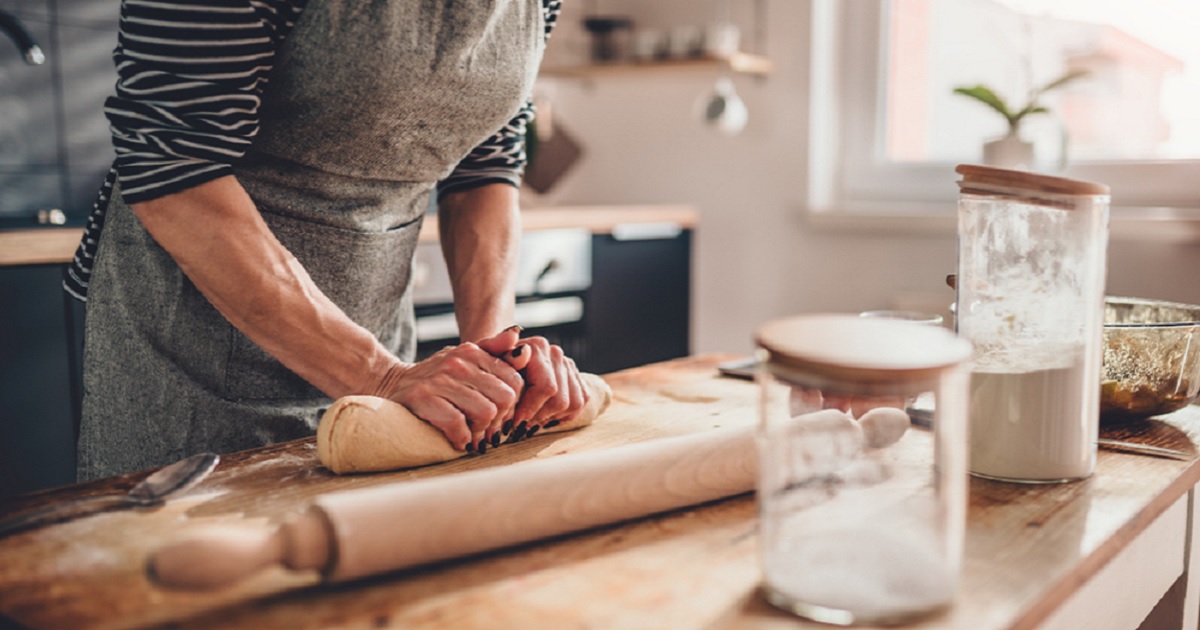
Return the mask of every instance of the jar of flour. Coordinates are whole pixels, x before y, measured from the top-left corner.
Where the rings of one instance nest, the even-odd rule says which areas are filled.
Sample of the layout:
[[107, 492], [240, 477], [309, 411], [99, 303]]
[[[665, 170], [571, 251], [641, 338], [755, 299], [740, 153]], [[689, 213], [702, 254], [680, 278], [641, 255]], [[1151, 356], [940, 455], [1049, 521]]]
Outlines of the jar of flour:
[[760, 359], [756, 377], [760, 387], [759, 472], [760, 546], [764, 593], [775, 606], [813, 620], [841, 624], [887, 624], [912, 620], [951, 606], [957, 588], [967, 499], [967, 401], [969, 344], [945, 328], [888, 318], [864, 318], [857, 315], [805, 315], [769, 322], [757, 331]]
[[1091, 476], [1096, 460], [1109, 209], [1109, 187], [1100, 184], [1024, 172], [969, 165], [959, 165], [958, 254], [956, 309], [958, 334], [975, 345], [970, 398], [970, 471], [977, 476], [1007, 481], [1049, 483], [1075, 480]]

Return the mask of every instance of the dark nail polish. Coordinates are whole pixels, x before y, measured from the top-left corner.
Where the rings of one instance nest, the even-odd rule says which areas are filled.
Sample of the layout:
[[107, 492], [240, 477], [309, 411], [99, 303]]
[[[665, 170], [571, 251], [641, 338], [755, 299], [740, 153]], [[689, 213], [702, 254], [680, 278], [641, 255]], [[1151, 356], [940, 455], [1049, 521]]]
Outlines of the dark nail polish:
[[532, 437], [539, 431], [541, 427], [539, 426], [535, 426], [531, 428], [530, 428], [526, 435], [526, 437]]
[[500, 433], [493, 433], [490, 441], [492, 447], [497, 447], [500, 443], [501, 437]]
[[515, 358], [520, 356], [523, 352], [524, 346], [522, 345], [517, 345], [511, 352], [511, 356]]
[[472, 442], [468, 442], [465, 448], [466, 452], [469, 453], [474, 453], [475, 451], [475, 444]]
[[502, 434], [507, 435], [512, 431], [513, 427], [513, 420], [509, 419], [503, 423], [502, 428]]
[[560, 420], [552, 420], [543, 425], [548, 429], [554, 427], [560, 424]]
[[478, 451], [481, 456], [486, 453], [488, 446], [487, 441], [481, 440], [478, 447]]
[[526, 422], [522, 421], [514, 430], [513, 435], [513, 440], [519, 440], [525, 437], [528, 427]]

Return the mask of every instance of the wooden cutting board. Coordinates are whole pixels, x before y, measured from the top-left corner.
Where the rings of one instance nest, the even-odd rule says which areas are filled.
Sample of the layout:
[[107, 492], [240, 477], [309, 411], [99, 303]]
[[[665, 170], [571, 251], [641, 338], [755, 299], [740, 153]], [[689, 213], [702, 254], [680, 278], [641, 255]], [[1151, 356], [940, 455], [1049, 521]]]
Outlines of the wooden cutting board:
[[[222, 616], [221, 610], [241, 603], [257, 609], [252, 601], [319, 583], [315, 573], [299, 575], [272, 569], [242, 584], [212, 593], [184, 593], [155, 588], [146, 578], [143, 568], [148, 555], [190, 528], [224, 525], [274, 526], [301, 512], [315, 496], [328, 492], [386, 484], [606, 448], [719, 427], [751, 426], [756, 419], [750, 383], [717, 377], [713, 358], [672, 361], [605, 376], [616, 392], [611, 407], [593, 426], [571, 433], [537, 437], [441, 465], [385, 474], [337, 476], [320, 466], [312, 438], [224, 456], [213, 475], [187, 495], [156, 509], [109, 512], [0, 539], [0, 612], [33, 627], [134, 626], [186, 619], [207, 614]], [[0, 502], [0, 514], [22, 511], [62, 499], [130, 487], [145, 474], [136, 474]], [[503, 556], [507, 572], [533, 570], [550, 561], [537, 546], [511, 556], [504, 552], [488, 555], [487, 567]], [[720, 512], [720, 521], [734, 516], [733, 525], [744, 543], [754, 526], [754, 506], [743, 497], [732, 512]], [[439, 568], [410, 571], [403, 575], [442, 575], [455, 582], [480, 570], [469, 561], [458, 561]], [[559, 548], [567, 557], [587, 551], [596, 541], [585, 535], [575, 542], [565, 542], [566, 547], [581, 546], [578, 552]], [[345, 601], [335, 594], [324, 613], [338, 617]], [[414, 594], [428, 591], [425, 579], [406, 581]], [[703, 521], [682, 517], [690, 529]], [[481, 619], [497, 611], [478, 610]], [[330, 589], [344, 594], [346, 586]], [[652, 535], [654, 527], [638, 536]]]

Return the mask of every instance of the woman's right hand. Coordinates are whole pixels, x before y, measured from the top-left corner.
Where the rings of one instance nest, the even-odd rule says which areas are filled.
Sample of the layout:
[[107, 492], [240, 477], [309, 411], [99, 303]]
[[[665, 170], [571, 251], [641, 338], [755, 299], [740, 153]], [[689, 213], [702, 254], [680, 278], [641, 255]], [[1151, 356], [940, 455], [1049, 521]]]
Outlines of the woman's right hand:
[[[474, 343], [467, 342], [459, 345], [446, 347], [428, 358], [406, 367], [396, 376], [390, 379], [382, 396], [401, 404], [415, 415], [439, 429], [457, 450], [467, 450], [469, 443], [473, 448], [494, 424], [496, 419], [515, 408], [523, 388], [523, 380], [515, 368], [502, 358], [498, 358]], [[481, 343], [494, 350], [500, 346], [515, 347], [518, 333], [511, 329]]]

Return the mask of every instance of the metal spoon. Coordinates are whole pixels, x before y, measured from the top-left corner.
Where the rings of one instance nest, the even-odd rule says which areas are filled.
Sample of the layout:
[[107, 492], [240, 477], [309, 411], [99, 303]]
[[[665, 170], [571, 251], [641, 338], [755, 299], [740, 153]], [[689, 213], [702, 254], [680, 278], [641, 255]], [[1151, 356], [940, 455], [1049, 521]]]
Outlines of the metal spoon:
[[213, 453], [200, 453], [166, 466], [154, 472], [123, 494], [114, 494], [84, 497], [56, 504], [15, 517], [0, 522], [0, 537], [27, 528], [108, 510], [117, 507], [144, 507], [159, 504], [171, 496], [184, 492], [199, 483], [214, 469], [220, 457]]
[[1183, 461], [1192, 461], [1196, 457], [1192, 454], [1184, 451], [1128, 441], [1105, 438], [1101, 438], [1096, 441], [1100, 448], [1161, 457]]

